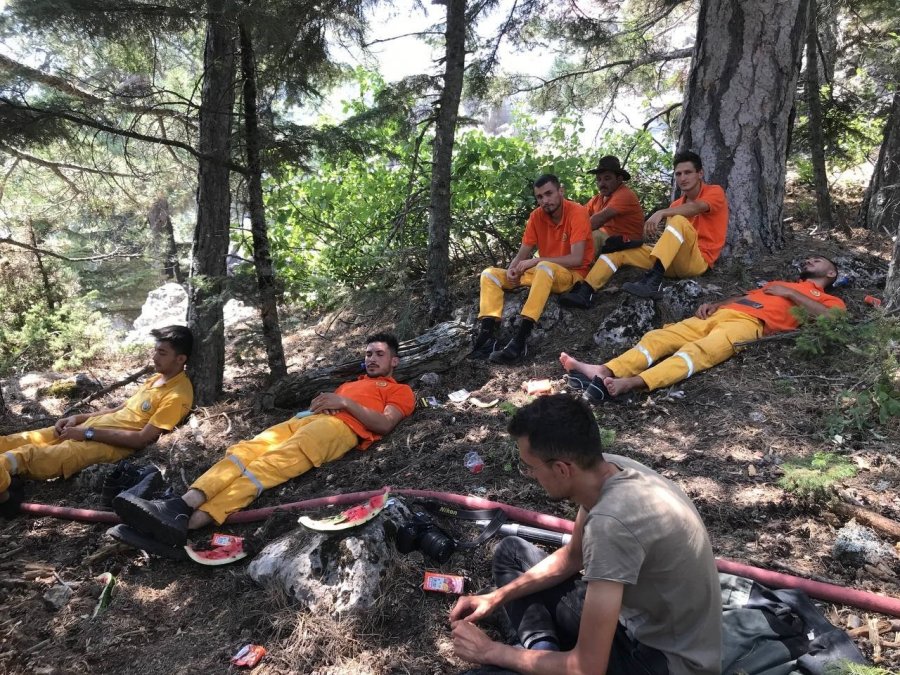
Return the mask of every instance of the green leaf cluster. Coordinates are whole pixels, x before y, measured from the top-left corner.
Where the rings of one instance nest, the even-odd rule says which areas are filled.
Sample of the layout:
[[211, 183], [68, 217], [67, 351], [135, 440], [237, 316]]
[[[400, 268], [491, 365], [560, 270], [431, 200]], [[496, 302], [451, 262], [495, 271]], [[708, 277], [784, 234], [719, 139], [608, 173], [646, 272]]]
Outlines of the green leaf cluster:
[[794, 493], [803, 498], [825, 498], [836, 482], [856, 476], [857, 467], [845, 457], [831, 452], [820, 451], [815, 453], [812, 457], [787, 461], [782, 466], [784, 474], [777, 483], [784, 489]]

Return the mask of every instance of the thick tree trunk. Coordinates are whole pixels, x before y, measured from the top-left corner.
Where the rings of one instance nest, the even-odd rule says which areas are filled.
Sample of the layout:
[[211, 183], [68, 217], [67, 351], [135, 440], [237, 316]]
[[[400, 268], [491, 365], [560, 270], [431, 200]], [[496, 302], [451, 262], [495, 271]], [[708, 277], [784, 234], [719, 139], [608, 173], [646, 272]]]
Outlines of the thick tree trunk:
[[148, 214], [148, 220], [151, 232], [151, 253], [159, 266], [165, 278], [181, 283], [182, 277], [177, 255], [177, 249], [168, 201], [165, 197], [159, 197], [152, 205]]
[[253, 255], [259, 296], [258, 307], [261, 315], [263, 335], [270, 373], [270, 382], [284, 377], [287, 373], [278, 313], [278, 294], [273, 264], [271, 258], [264, 210], [260, 156], [261, 144], [258, 123], [256, 68], [252, 40], [246, 27], [242, 25], [240, 29], [241, 65], [243, 90], [244, 123], [248, 173], [247, 177], [249, 209], [253, 244]]
[[730, 0], [703, 0], [700, 8], [694, 56], [685, 95], [679, 148], [697, 151], [703, 159], [705, 179], [726, 188], [729, 201], [730, 218], [727, 253], [750, 257], [781, 247], [784, 241], [782, 215], [789, 114], [794, 100], [805, 38], [808, 0], [758, 0], [737, 3]]
[[449, 247], [451, 223], [451, 180], [452, 156], [464, 75], [465, 51], [465, 20], [466, 0], [446, 0], [445, 65], [444, 79], [435, 126], [430, 193], [429, 218], [429, 234], [426, 278], [429, 296], [429, 316], [433, 323], [449, 317], [450, 301], [448, 287]]
[[[885, 126], [883, 139], [876, 164], [860, 210], [858, 225], [869, 229], [882, 231], [890, 235], [898, 235], [898, 223], [900, 223], [900, 90], [894, 94], [890, 115]], [[896, 249], [891, 271], [899, 274]], [[893, 284], [893, 288], [900, 288], [900, 279]]]
[[900, 308], [900, 234], [898, 231], [897, 221], [895, 219], [894, 226], [895, 237], [891, 261], [889, 268], [886, 285], [884, 293], [885, 308], [889, 310], [895, 310]]
[[229, 170], [225, 163], [230, 159], [232, 118], [235, 94], [234, 83], [235, 72], [233, 26], [224, 15], [224, 0], [208, 0], [208, 21], [204, 59], [204, 74], [201, 100], [199, 150], [206, 158], [200, 160], [197, 192], [198, 216], [193, 242], [189, 294], [188, 322], [195, 334], [194, 351], [188, 366], [193, 385], [196, 405], [212, 404], [221, 392], [224, 366], [224, 347], [223, 296], [226, 273], [225, 258], [229, 242], [230, 198]]
[[808, 109], [809, 123], [809, 140], [815, 187], [818, 225], [828, 230], [834, 229], [824, 147], [823, 116], [820, 95], [819, 64], [817, 37], [817, 2], [811, 0], [809, 4], [809, 17], [807, 29], [806, 52], [806, 72], [805, 91]]
[[[406, 381], [430, 371], [439, 372], [452, 368], [462, 361], [471, 351], [471, 328], [465, 324], [452, 321], [436, 325], [423, 335], [401, 343], [399, 351], [400, 363], [393, 377], [399, 381]], [[258, 399], [258, 404], [262, 409], [281, 408], [298, 408], [305, 405], [319, 392], [332, 390], [338, 385], [362, 374], [360, 358], [333, 366], [290, 375], [274, 384]]]

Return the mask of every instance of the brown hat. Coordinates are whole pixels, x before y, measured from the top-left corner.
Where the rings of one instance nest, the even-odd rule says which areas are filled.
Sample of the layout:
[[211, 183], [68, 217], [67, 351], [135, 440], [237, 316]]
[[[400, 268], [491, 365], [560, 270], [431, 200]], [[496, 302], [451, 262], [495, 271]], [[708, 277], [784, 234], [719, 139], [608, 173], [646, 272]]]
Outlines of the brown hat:
[[585, 173], [596, 174], [603, 172], [611, 172], [620, 176], [624, 181], [628, 181], [631, 177], [629, 173], [621, 167], [620, 160], [614, 156], [608, 155], [600, 158], [596, 168], [588, 171]]

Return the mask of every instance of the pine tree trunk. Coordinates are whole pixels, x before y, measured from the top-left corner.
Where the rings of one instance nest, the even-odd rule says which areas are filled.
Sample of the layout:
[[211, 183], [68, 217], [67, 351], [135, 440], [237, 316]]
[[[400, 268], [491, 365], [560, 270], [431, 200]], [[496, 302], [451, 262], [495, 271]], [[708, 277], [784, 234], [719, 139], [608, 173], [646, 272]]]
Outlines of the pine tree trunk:
[[[890, 115], [885, 126], [883, 139], [876, 164], [860, 210], [858, 225], [869, 229], [882, 231], [892, 236], [898, 234], [898, 223], [900, 223], [900, 90], [894, 94]], [[890, 269], [895, 273], [897, 253], [895, 248], [894, 260]], [[900, 287], [895, 281], [894, 288]]]
[[437, 113], [433, 151], [429, 214], [429, 234], [426, 278], [429, 296], [429, 319], [434, 323], [449, 317], [450, 303], [448, 284], [449, 248], [451, 221], [451, 180], [452, 156], [464, 75], [465, 53], [465, 18], [466, 0], [446, 0], [445, 67], [444, 80]]
[[247, 177], [249, 210], [253, 243], [253, 255], [259, 296], [258, 307], [261, 315], [263, 335], [270, 373], [270, 382], [284, 377], [287, 373], [278, 313], [278, 294], [275, 275], [271, 257], [264, 210], [260, 156], [260, 138], [258, 124], [256, 69], [252, 40], [246, 27], [242, 25], [240, 29], [241, 65], [243, 85], [244, 122], [248, 172]]
[[159, 197], [152, 205], [148, 214], [152, 240], [150, 246], [151, 253], [166, 279], [181, 283], [182, 277], [177, 254], [177, 249], [168, 201], [165, 197]]
[[805, 91], [809, 117], [808, 130], [816, 198], [818, 224], [822, 228], [829, 230], [835, 229], [832, 214], [832, 205], [830, 197], [824, 148], [823, 117], [820, 95], [819, 66], [817, 36], [817, 2], [810, 0], [806, 47], [806, 72]]
[[679, 149], [693, 149], [703, 157], [705, 181], [721, 185], [727, 190], [730, 212], [728, 242], [725, 253], [751, 258], [783, 246], [784, 234], [782, 215], [789, 116], [794, 100], [805, 38], [808, 0], [760, 0], [737, 3], [730, 0], [701, 0], [694, 56], [685, 95]]
[[228, 251], [230, 215], [230, 172], [225, 163], [230, 159], [232, 118], [235, 95], [234, 82], [235, 73], [233, 27], [224, 15], [225, 0], [207, 0], [208, 21], [204, 57], [204, 74], [201, 98], [199, 149], [204, 158], [199, 161], [197, 198], [198, 216], [193, 240], [189, 295], [188, 321], [195, 335], [194, 351], [188, 366], [197, 405], [208, 405], [214, 402], [222, 390], [224, 363], [224, 344], [223, 297], [226, 274], [225, 257]]

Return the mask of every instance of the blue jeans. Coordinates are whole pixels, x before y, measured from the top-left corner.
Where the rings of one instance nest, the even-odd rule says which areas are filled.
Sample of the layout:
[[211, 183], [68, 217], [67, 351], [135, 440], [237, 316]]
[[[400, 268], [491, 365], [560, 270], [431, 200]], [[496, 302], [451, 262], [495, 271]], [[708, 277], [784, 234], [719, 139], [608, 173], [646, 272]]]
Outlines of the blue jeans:
[[[522, 645], [528, 648], [537, 641], [550, 639], [556, 642], [562, 650], [570, 650], [576, 645], [587, 587], [587, 582], [576, 576], [559, 585], [509, 602], [504, 607]], [[629, 637], [623, 625], [619, 623], [612, 644], [607, 671], [607, 675], [668, 675], [668, 664], [664, 654]], [[549, 555], [520, 537], [506, 537], [498, 545], [493, 558], [493, 577], [498, 587], [508, 584]]]

